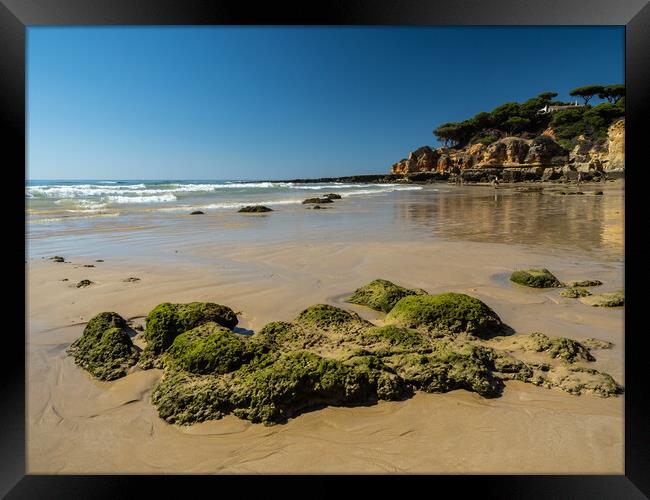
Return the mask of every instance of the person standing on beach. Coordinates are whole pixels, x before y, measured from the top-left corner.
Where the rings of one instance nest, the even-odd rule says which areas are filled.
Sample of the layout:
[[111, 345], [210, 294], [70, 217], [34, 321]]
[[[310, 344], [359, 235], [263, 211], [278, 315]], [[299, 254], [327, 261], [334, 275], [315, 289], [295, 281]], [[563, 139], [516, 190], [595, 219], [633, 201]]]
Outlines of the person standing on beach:
[[577, 179], [577, 186], [579, 187], [582, 180], [582, 172], [578, 172]]

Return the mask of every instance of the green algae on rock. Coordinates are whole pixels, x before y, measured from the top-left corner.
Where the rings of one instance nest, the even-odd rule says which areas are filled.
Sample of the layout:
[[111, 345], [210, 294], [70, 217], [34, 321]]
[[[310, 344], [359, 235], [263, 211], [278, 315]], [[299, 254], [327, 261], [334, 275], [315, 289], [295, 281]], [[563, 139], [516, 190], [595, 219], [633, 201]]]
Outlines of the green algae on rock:
[[219, 374], [234, 371], [247, 362], [263, 353], [264, 349], [260, 344], [248, 341], [242, 336], [213, 322], [208, 322], [181, 334], [176, 337], [167, 352], [168, 356], [183, 369], [189, 372], [198, 374], [215, 373]]
[[579, 287], [575, 286], [577, 287], [572, 287], [568, 288], [559, 293], [561, 296], [569, 298], [576, 298], [583, 297], [591, 295], [591, 292], [590, 292], [584, 288]]
[[431, 340], [418, 331], [393, 325], [388, 325], [381, 327], [375, 327], [367, 329], [360, 333], [356, 341], [364, 347], [370, 347], [375, 351], [391, 353], [404, 352], [430, 352], [432, 348]]
[[377, 279], [359, 288], [347, 299], [347, 302], [366, 306], [378, 311], [388, 313], [395, 305], [399, 300], [406, 296], [413, 295], [427, 295], [426, 291], [419, 289], [410, 289], [399, 286], [387, 280], [381, 279]]
[[544, 288], [561, 287], [564, 285], [547, 269], [544, 268], [540, 269], [531, 269], [514, 271], [510, 276], [510, 280], [518, 284], [530, 287], [539, 288]]
[[400, 299], [386, 317], [386, 322], [390, 324], [398, 324], [413, 328], [420, 328], [430, 331], [455, 334], [465, 332], [479, 337], [496, 334], [503, 326], [499, 317], [492, 309], [480, 300], [465, 294], [449, 292], [437, 295], [411, 295]]
[[[545, 363], [523, 362], [504, 350], [488, 346], [486, 341], [469, 336], [438, 337], [424, 328], [417, 330], [393, 324], [378, 327], [355, 314], [327, 304], [317, 304], [304, 310], [291, 322], [276, 321], [268, 324], [252, 337], [240, 336], [214, 323], [206, 324], [176, 337], [170, 349], [162, 356], [164, 375], [153, 391], [152, 400], [162, 418], [171, 423], [183, 425], [222, 417], [229, 414], [269, 425], [282, 422], [303, 412], [328, 406], [354, 406], [371, 404], [379, 400], [396, 400], [408, 397], [416, 391], [437, 392], [465, 389], [487, 397], [497, 397], [502, 393], [506, 380], [518, 380], [546, 387], [556, 387], [571, 393], [592, 392], [605, 396], [616, 395], [621, 389], [609, 376], [596, 371], [572, 371]], [[584, 346], [568, 339], [550, 339], [540, 333], [520, 338], [527, 349], [565, 360], [593, 360]], [[436, 296], [409, 296], [400, 300], [431, 298]]]
[[611, 349], [614, 345], [613, 343], [599, 339], [593, 338], [587, 338], [580, 341], [581, 344], [590, 349]]
[[67, 352], [73, 356], [76, 364], [85, 369], [100, 380], [113, 380], [124, 376], [129, 368], [135, 364], [138, 358], [138, 351], [133, 344], [128, 334], [128, 327], [126, 321], [120, 316], [113, 312], [103, 312], [92, 318], [87, 324], [81, 337], [72, 343]]
[[319, 198], [315, 197], [317, 198], [310, 198], [303, 201], [302, 204], [318, 204], [333, 203], [332, 199], [327, 197], [321, 198]]
[[602, 397], [611, 397], [623, 393], [623, 387], [617, 383], [609, 374], [589, 368], [570, 366], [568, 367], [558, 367], [551, 370], [543, 376], [540, 375], [532, 378], [530, 382], [536, 385], [548, 388], [557, 388], [574, 395], [581, 395], [586, 393], [590, 393]]
[[468, 344], [458, 344], [441, 338], [436, 344], [435, 349], [426, 354], [414, 353], [399, 354], [386, 357], [385, 362], [390, 367], [404, 380], [418, 389], [427, 392], [446, 392], [457, 389], [465, 389], [479, 394], [485, 397], [497, 397], [503, 390], [503, 381], [494, 375], [493, 350], [485, 347]]
[[528, 335], [518, 335], [513, 339], [525, 349], [537, 352], [545, 352], [552, 358], [557, 358], [569, 363], [573, 363], [576, 361], [594, 361], [595, 359], [590, 353], [588, 348], [579, 342], [574, 340], [562, 337], [550, 338], [543, 333], [535, 332]]
[[621, 291], [612, 292], [593, 295], [586, 297], [580, 299], [583, 303], [591, 306], [602, 307], [619, 307], [624, 306], [624, 293], [621, 289]]
[[265, 206], [259, 205], [252, 205], [250, 206], [245, 206], [239, 209], [238, 212], [241, 213], [262, 213], [274, 211], [270, 208]]
[[[586, 368], [575, 368], [558, 362], [593, 361], [586, 346], [569, 339], [553, 339], [541, 334], [492, 338], [486, 341], [471, 335], [456, 335], [463, 332], [479, 335], [501, 328], [501, 322], [496, 314], [478, 299], [462, 294], [449, 293], [438, 295], [411, 295], [401, 298], [391, 312], [394, 323], [377, 326], [352, 312], [326, 304], [317, 304], [301, 311], [292, 322], [272, 321], [251, 337], [231, 331], [238, 321], [230, 308], [211, 303], [159, 304], [147, 317], [146, 348], [140, 359], [164, 369], [162, 378], [153, 389], [152, 400], [161, 418], [170, 423], [185, 425], [231, 415], [268, 425], [283, 422], [304, 412], [328, 406], [355, 406], [372, 404], [380, 400], [400, 400], [411, 396], [415, 391], [440, 392], [463, 389], [488, 397], [500, 396], [507, 380], [517, 380], [545, 387], [555, 387], [573, 394], [590, 392], [606, 397], [620, 393], [622, 389], [609, 375]], [[137, 361], [138, 350], [130, 343], [125, 320], [115, 313], [103, 313], [90, 320], [83, 336], [69, 348], [78, 364], [97, 376], [109, 380], [121, 376]], [[551, 363], [537, 362], [535, 351], [559, 360]], [[511, 346], [527, 352], [527, 362], [512, 355]], [[605, 347], [595, 339], [587, 339], [584, 344]]]
[[372, 324], [355, 313], [351, 312], [326, 304], [317, 304], [306, 309], [297, 316], [295, 322], [306, 327], [314, 327], [323, 330], [333, 330], [335, 331], [343, 329], [347, 331], [354, 331], [365, 327], [372, 326]]
[[145, 338], [147, 342], [147, 350], [154, 354], [160, 354], [170, 346], [175, 338], [180, 334], [208, 322], [214, 322], [229, 329], [234, 328], [238, 322], [236, 315], [233, 310], [226, 306], [213, 303], [196, 302], [183, 304], [162, 303], [155, 307], [146, 317], [146, 323]]
[[572, 281], [568, 283], [567, 282], [567, 286], [572, 287], [589, 287], [598, 286], [602, 285], [602, 282], [598, 280], [582, 280], [580, 281]]

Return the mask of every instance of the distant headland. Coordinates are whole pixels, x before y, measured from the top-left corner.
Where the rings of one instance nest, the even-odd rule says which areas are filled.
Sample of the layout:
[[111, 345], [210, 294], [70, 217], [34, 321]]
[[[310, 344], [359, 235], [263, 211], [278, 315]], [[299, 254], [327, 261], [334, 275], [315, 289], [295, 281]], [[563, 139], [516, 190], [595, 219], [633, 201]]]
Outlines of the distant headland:
[[[375, 183], [455, 181], [474, 182], [489, 182], [495, 178], [504, 182], [549, 181], [570, 181], [579, 178], [585, 181], [595, 181], [625, 176], [625, 86], [621, 84], [610, 85], [589, 85], [571, 90], [569, 94], [577, 99], [573, 102], [556, 101], [556, 92], [545, 92], [522, 103], [514, 102], [505, 103], [488, 112], [481, 112], [464, 121], [445, 123], [433, 130], [433, 135], [445, 146], [437, 148], [425, 145], [416, 149], [390, 167], [390, 173], [313, 179], [291, 179], [292, 182], [308, 183], [329, 182], [371, 182]], [[588, 103], [595, 96], [607, 101], [594, 106]]]

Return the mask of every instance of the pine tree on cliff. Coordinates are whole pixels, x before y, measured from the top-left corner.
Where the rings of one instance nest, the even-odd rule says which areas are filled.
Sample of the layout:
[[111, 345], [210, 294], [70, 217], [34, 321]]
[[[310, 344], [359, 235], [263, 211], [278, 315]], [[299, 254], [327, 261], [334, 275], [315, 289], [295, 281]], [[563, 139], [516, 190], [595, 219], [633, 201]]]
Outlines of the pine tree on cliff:
[[569, 92], [569, 95], [576, 97], [582, 97], [584, 100], [584, 104], [587, 105], [590, 99], [594, 97], [595, 95], [599, 95], [605, 92], [605, 87], [598, 85], [586, 85], [588, 86], [579, 87], [574, 89]]

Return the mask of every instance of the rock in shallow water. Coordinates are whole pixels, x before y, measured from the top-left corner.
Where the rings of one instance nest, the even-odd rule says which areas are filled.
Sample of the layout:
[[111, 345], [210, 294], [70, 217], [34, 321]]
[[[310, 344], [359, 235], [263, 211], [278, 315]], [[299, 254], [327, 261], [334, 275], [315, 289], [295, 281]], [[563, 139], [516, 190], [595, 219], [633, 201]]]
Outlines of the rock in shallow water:
[[568, 288], [569, 287], [589, 287], [598, 286], [602, 285], [602, 282], [598, 280], [583, 280], [581, 281], [574, 281], [567, 283]]
[[238, 212], [241, 213], [261, 213], [274, 211], [272, 209], [265, 206], [259, 205], [254, 205], [252, 206], [245, 206], [239, 209]]
[[589, 291], [584, 288], [578, 287], [571, 287], [559, 293], [561, 296], [569, 298], [576, 298], [583, 297], [591, 295]]
[[325, 197], [323, 198], [310, 198], [303, 201], [302, 204], [320, 204], [333, 203], [332, 199]]
[[563, 285], [548, 269], [542, 268], [540, 269], [535, 269], [519, 270], [512, 273], [510, 277], [510, 280], [518, 284], [530, 287], [539, 288], [543, 288], [562, 287]]
[[593, 295], [586, 297], [580, 299], [583, 303], [591, 306], [602, 307], [620, 307], [624, 306], [624, 291], [615, 291], [617, 292], [612, 292]]

